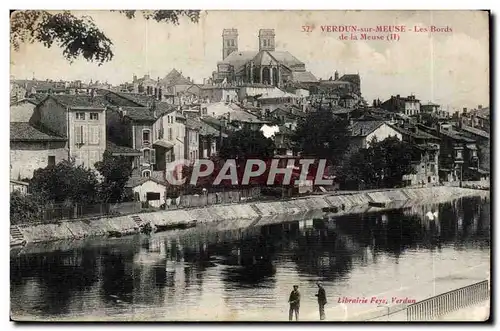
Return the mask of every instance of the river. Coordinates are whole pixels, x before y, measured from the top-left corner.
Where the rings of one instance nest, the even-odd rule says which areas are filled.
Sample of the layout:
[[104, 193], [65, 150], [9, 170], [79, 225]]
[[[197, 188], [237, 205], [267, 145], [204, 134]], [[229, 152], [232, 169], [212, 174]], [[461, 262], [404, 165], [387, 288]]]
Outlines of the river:
[[339, 303], [342, 298], [407, 298], [416, 300], [489, 278], [490, 269], [490, 201], [479, 198], [464, 198], [443, 204], [414, 206], [403, 209], [298, 221], [238, 228], [230, 223], [207, 225], [189, 229], [111, 239], [105, 238], [37, 246], [11, 251], [11, 316], [14, 320], [111, 321], [222, 321], [288, 321], [288, 297], [293, 285], [297, 284], [302, 295], [300, 317], [304, 320], [317, 320], [316, 283], [321, 281], [327, 293], [327, 320], [343, 320], [345, 315], [379, 306], [374, 303], [347, 306]]

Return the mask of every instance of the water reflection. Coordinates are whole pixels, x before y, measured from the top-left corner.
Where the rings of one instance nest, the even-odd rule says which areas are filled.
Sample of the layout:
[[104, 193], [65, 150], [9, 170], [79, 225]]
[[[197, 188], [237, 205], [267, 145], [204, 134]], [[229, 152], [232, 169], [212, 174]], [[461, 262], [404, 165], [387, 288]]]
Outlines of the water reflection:
[[397, 263], [401, 259], [413, 258], [408, 252], [425, 250], [440, 252], [443, 247], [452, 247], [457, 250], [479, 249], [490, 250], [490, 203], [477, 198], [469, 198], [438, 205], [414, 206], [402, 209], [369, 213], [361, 215], [332, 216], [324, 219], [312, 219], [223, 231], [214, 230], [211, 226], [178, 231], [110, 240], [98, 245], [86, 244], [69, 250], [35, 254], [22, 254], [11, 259], [11, 296], [14, 315], [62, 316], [72, 314], [85, 314], [87, 310], [102, 309], [111, 315], [131, 308], [146, 307], [195, 307], [212, 304], [208, 302], [200, 303], [206, 296], [206, 290], [216, 292], [220, 289], [226, 305], [235, 306], [242, 304], [235, 298], [248, 296], [250, 290], [253, 297], [262, 297], [261, 305], [275, 305], [276, 290], [282, 291], [278, 295], [285, 296], [288, 289], [282, 290], [280, 283], [288, 279], [292, 284], [298, 276], [312, 283], [318, 280], [330, 282], [349, 282], [354, 268], [376, 265], [380, 257], [389, 256]]

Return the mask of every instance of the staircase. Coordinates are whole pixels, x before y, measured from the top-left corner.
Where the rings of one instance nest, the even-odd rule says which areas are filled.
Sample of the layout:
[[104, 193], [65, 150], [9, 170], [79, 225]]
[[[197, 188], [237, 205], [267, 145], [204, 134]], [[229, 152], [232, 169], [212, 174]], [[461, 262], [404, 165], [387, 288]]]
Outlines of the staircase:
[[11, 242], [16, 243], [21, 243], [25, 241], [24, 237], [17, 226], [10, 226], [10, 230]]

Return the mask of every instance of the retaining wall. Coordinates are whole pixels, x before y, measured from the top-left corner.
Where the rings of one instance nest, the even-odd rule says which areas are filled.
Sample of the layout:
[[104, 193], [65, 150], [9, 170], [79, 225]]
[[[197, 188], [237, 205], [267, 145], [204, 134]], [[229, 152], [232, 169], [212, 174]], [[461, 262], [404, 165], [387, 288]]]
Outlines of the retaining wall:
[[[342, 195], [334, 195], [312, 196], [284, 201], [258, 202], [240, 204], [218, 205], [190, 209], [168, 210], [132, 215], [97, 219], [56, 222], [52, 224], [26, 225], [17, 226], [24, 240], [20, 240], [19, 235], [13, 238], [12, 230], [16, 226], [11, 227], [11, 246], [17, 246], [20, 242], [33, 243], [73, 239], [80, 239], [91, 236], [105, 236], [112, 232], [120, 233], [124, 235], [138, 233], [140, 223], [149, 223], [153, 226], [175, 226], [189, 223], [195, 220], [199, 223], [212, 223], [231, 220], [254, 220], [250, 224], [272, 223], [284, 221], [291, 215], [295, 215], [300, 218], [311, 218], [307, 215], [320, 216], [322, 208], [335, 206], [339, 208], [338, 215], [349, 213], [361, 213], [380, 208], [369, 206], [369, 202], [385, 202], [388, 208], [402, 208], [410, 202], [421, 204], [446, 202], [460, 197], [473, 196], [490, 197], [489, 191], [452, 187], [441, 187], [398, 189], [374, 192], [360, 192]], [[135, 222], [134, 218], [140, 218], [139, 222]]]

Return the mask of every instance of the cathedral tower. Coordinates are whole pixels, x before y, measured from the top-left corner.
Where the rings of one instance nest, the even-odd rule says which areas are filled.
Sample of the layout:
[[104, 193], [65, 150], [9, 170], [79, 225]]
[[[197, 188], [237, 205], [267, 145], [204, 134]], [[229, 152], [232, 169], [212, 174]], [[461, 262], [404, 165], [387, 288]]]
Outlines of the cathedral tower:
[[259, 32], [259, 51], [264, 51], [262, 50], [269, 51], [275, 51], [275, 33], [274, 29], [260, 29]]
[[222, 39], [223, 43], [223, 60], [234, 51], [238, 51], [238, 33], [237, 29], [223, 29]]

